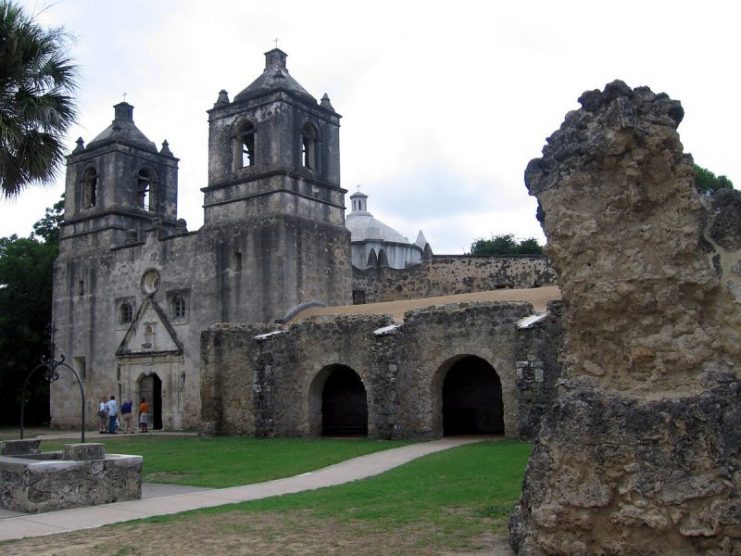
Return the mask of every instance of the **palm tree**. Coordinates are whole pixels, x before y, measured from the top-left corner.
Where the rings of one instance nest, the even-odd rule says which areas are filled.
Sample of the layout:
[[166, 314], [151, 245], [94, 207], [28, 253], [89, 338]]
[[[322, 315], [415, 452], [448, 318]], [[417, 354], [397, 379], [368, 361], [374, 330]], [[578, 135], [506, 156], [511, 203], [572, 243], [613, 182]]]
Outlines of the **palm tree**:
[[49, 183], [65, 157], [64, 134], [76, 116], [75, 101], [71, 95], [76, 85], [77, 69], [66, 56], [67, 36], [62, 29], [44, 29], [37, 24], [18, 6], [7, 0], [0, 0], [0, 189], [5, 197], [15, 196], [24, 188], [34, 182]]

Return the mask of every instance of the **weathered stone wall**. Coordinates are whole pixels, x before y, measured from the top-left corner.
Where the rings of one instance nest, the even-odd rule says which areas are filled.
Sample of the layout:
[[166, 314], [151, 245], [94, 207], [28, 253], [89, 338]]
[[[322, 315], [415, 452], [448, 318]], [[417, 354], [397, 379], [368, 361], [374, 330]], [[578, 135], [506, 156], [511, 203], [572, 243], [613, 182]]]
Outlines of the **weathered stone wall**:
[[407, 312], [403, 325], [394, 325], [390, 316], [352, 316], [318, 317], [299, 322], [286, 330], [268, 327], [223, 324], [212, 327], [202, 335], [201, 396], [203, 430], [209, 432], [263, 436], [315, 436], [321, 434], [321, 408], [322, 392], [326, 379], [338, 365], [350, 367], [359, 375], [366, 390], [368, 409], [368, 435], [373, 438], [426, 438], [442, 436], [442, 386], [447, 373], [455, 362], [466, 356], [475, 356], [485, 360], [493, 367], [501, 381], [505, 430], [507, 436], [518, 436], [522, 401], [515, 367], [516, 353], [537, 355], [544, 364], [549, 377], [559, 369], [551, 367], [557, 356], [544, 353], [549, 348], [557, 349], [556, 343], [540, 342], [538, 353], [529, 347], [517, 349], [516, 322], [532, 313], [532, 307], [525, 303], [483, 303], [432, 308]]
[[537, 435], [544, 415], [557, 396], [557, 382], [562, 376], [562, 365], [561, 361], [563, 344], [562, 302], [549, 302], [547, 313], [534, 324], [520, 327], [516, 330], [516, 386], [518, 390], [519, 408], [519, 438], [531, 440]]
[[534, 255], [477, 257], [462, 255], [440, 255], [405, 269], [396, 269], [385, 266], [373, 267], [362, 270], [353, 267], [353, 292], [363, 292], [366, 303], [462, 294], [506, 288], [527, 288], [555, 284], [555, 273], [547, 257]]
[[738, 366], [741, 359], [741, 281], [741, 193], [735, 190], [703, 198], [694, 191], [691, 158], [683, 154], [676, 128], [684, 115], [679, 103], [643, 87], [634, 90], [616, 81], [601, 91], [586, 92], [580, 99], [583, 108], [568, 114], [562, 127], [549, 138], [541, 159], [531, 161], [526, 172], [527, 189], [538, 198], [549, 254], [557, 270], [562, 291], [566, 337], [564, 394], [546, 415], [527, 470], [522, 498], [511, 522], [513, 547], [522, 554], [730, 554], [741, 551], [741, 502], [738, 495], [741, 412]]

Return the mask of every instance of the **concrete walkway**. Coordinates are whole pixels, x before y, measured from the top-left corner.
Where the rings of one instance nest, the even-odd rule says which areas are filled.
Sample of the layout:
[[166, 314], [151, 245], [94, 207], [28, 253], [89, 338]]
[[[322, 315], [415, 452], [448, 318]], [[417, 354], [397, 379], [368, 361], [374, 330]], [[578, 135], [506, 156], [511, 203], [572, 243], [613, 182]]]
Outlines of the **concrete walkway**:
[[25, 514], [0, 520], [0, 541], [46, 535], [90, 528], [142, 518], [253, 500], [342, 484], [376, 475], [425, 455], [484, 440], [480, 438], [448, 438], [386, 450], [348, 460], [319, 470], [295, 476], [257, 484], [219, 489], [214, 489], [170, 495], [155, 496], [145, 499], [35, 514]]

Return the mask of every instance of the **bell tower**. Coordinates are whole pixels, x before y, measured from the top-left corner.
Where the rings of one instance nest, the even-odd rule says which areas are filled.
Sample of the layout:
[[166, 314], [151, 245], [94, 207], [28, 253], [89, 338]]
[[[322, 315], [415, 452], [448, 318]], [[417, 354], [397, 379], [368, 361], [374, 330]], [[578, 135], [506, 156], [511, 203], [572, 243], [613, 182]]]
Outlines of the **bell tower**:
[[62, 230], [61, 250], [70, 249], [77, 251], [92, 248], [117, 246], [141, 240], [145, 230], [158, 228], [165, 235], [177, 225], [177, 182], [178, 160], [174, 157], [165, 140], [160, 150], [135, 126], [133, 119], [133, 106], [123, 101], [115, 106], [113, 123], [85, 146], [81, 137], [77, 142], [77, 146], [67, 159], [65, 202], [65, 218]]
[[277, 48], [266, 53], [265, 71], [254, 82], [229, 101], [226, 91], [221, 91], [214, 106], [209, 112], [209, 162], [208, 185], [205, 189], [205, 224], [211, 225], [273, 215], [290, 214], [320, 222], [340, 226], [344, 224], [344, 191], [340, 186], [339, 137], [340, 115], [335, 112], [326, 94], [319, 103], [288, 72], [285, 53]]
[[325, 94], [319, 102], [289, 74], [286, 64], [287, 54], [276, 48], [265, 54], [266, 61], [263, 73], [230, 101], [227, 92], [222, 90], [209, 114], [209, 154], [208, 185], [204, 189], [204, 232], [213, 236], [220, 250], [218, 274], [221, 278], [223, 321], [268, 322], [283, 315], [298, 304], [309, 302], [336, 305], [351, 303], [350, 233], [345, 227], [344, 189], [340, 185], [339, 130], [340, 117]]

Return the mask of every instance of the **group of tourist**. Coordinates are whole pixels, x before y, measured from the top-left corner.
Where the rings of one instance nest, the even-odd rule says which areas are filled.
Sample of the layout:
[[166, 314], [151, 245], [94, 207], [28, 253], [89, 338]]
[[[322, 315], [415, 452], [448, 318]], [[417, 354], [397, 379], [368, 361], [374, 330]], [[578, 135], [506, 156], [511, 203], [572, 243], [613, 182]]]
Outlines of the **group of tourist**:
[[[124, 400], [120, 408], [120, 414], [123, 424], [119, 421], [119, 409], [114, 395], [111, 395], [109, 400], [102, 398], [100, 404], [98, 413], [99, 419], [99, 433], [104, 434], [116, 434], [119, 428], [125, 427], [125, 433], [134, 433], [131, 422], [133, 403], [131, 400]], [[149, 406], [144, 397], [139, 404], [139, 432], [148, 432], [149, 420]]]

